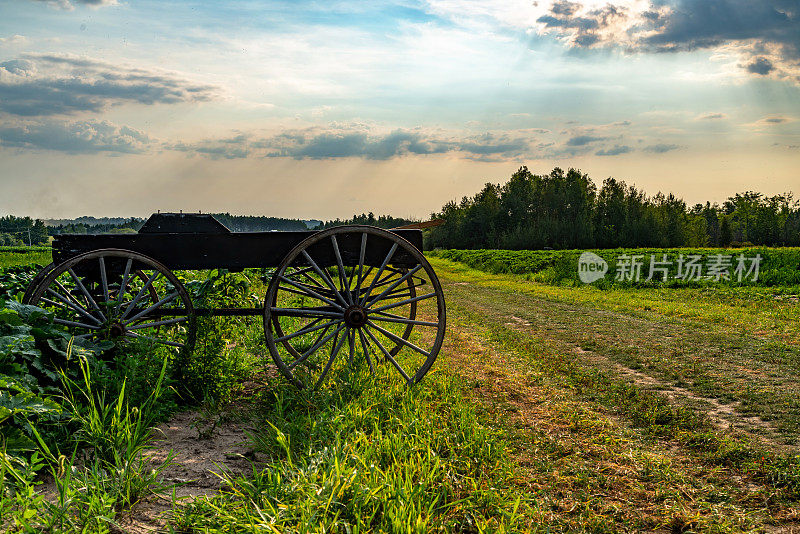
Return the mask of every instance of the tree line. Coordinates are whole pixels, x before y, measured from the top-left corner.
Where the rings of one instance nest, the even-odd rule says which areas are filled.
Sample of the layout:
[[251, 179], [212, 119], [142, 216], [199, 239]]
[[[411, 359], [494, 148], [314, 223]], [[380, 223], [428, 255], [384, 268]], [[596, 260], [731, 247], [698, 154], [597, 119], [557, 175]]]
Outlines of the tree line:
[[48, 243], [48, 237], [47, 228], [42, 221], [38, 219], [34, 220], [29, 217], [17, 217], [11, 215], [0, 217], [0, 246], [43, 245]]
[[440, 212], [431, 215], [446, 222], [442, 225], [431, 229], [426, 239], [426, 247], [473, 249], [484, 248], [517, 249], [577, 249], [581, 248], [733, 246], [737, 245], [800, 246], [800, 203], [794, 200], [791, 193], [769, 197], [752, 191], [736, 194], [721, 204], [708, 202], [691, 206], [672, 194], [647, 196], [643, 191], [614, 178], [606, 178], [599, 190], [587, 174], [571, 168], [566, 173], [558, 167], [546, 175], [536, 175], [523, 166], [504, 185], [488, 183], [475, 195], [446, 203]]
[[376, 218], [372, 211], [367, 214], [355, 215], [350, 219], [344, 220], [337, 219], [330, 221], [326, 221], [313, 229], [320, 230], [336, 226], [353, 225], [365, 225], [376, 226], [382, 228], [394, 228], [410, 224], [415, 221], [409, 219], [393, 217], [389, 215], [381, 215]]

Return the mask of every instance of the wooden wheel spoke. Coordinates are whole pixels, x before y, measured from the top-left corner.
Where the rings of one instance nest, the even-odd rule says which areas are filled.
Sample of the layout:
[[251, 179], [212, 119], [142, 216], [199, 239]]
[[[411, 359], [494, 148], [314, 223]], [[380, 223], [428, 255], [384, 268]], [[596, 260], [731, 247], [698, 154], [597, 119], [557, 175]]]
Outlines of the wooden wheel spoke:
[[[324, 295], [326, 292], [330, 292], [331, 296], [334, 296], [332, 291], [327, 287], [319, 282], [320, 281], [313, 277], [308, 273], [314, 272], [313, 267], [308, 267], [302, 268], [296, 267], [294, 271], [290, 273], [288, 273], [288, 277], [295, 279], [299, 275], [306, 279], [313, 284], [317, 291]], [[299, 281], [297, 278], [295, 281]]]
[[437, 293], [433, 292], [427, 294], [403, 300], [403, 301], [391, 303], [375, 309], [370, 309], [368, 313], [374, 313], [397, 307], [416, 302], [437, 296]]
[[100, 269], [101, 283], [105, 305], [107, 306], [109, 301], [109, 293], [107, 273], [105, 263], [105, 259], [101, 256], [98, 260]]
[[294, 369], [298, 365], [302, 363], [328, 341], [336, 335], [338, 335], [345, 326], [341, 323], [338, 328], [333, 332], [322, 339], [318, 341], [310, 348], [291, 363], [287, 367], [290, 369]]
[[355, 352], [355, 333], [354, 329], [349, 329], [348, 334], [349, 350], [348, 361], [348, 365], [352, 368]]
[[369, 366], [371, 374], [374, 375], [375, 371], [372, 361], [370, 357], [370, 351], [368, 347], [368, 341], [362, 329], [358, 329], [358, 333], [361, 341], [362, 348]]
[[310, 296], [327, 303], [343, 311], [345, 309], [335, 301], [323, 296], [308, 286], [293, 281], [289, 279], [284, 276], [279, 274], [278, 277], [281, 280], [304, 292], [308, 296]]
[[187, 321], [189, 319], [186, 317], [182, 317], [178, 318], [159, 321], [148, 323], [144, 323], [136, 324], [132, 326], [127, 326], [127, 330], [133, 330], [147, 328], [155, 327], [174, 324]]
[[134, 298], [128, 305], [125, 311], [122, 315], [122, 319], [126, 318], [136, 305], [150, 288], [155, 280], [162, 274], [158, 271], [154, 271], [148, 278], [143, 286]]
[[390, 339], [398, 343], [400, 343], [414, 350], [427, 358], [430, 356], [430, 353], [424, 350], [413, 343], [383, 328], [369, 320], [368, 325], [374, 328], [381, 333]]
[[292, 308], [270, 307], [270, 312], [275, 315], [284, 316], [313, 318], [316, 317], [334, 317], [341, 318], [343, 314], [339, 311], [332, 311], [328, 309], [312, 308]]
[[184, 344], [163, 339], [155, 337], [142, 335], [137, 333], [130, 332], [126, 332], [125, 335], [136, 339], [141, 339], [150, 341], [165, 345], [179, 348], [183, 348]]
[[[358, 293], [361, 286], [362, 280], [363, 270], [366, 252], [367, 237], [367, 233], [362, 233], [360, 250], [359, 254], [358, 275], [356, 280], [355, 289]], [[354, 268], [351, 274], [351, 279], [349, 283], [352, 285], [352, 280], [356, 272]], [[361, 297], [359, 293], [358, 297], [354, 298], [354, 301]]]
[[73, 270], [73, 269], [69, 267], [68, 272], [73, 279], [75, 283], [86, 298], [88, 303], [91, 305], [102, 319], [103, 321], [107, 320], [105, 316], [100, 309], [96, 302], [86, 288], [83, 283]]
[[74, 327], [87, 329], [92, 330], [99, 330], [101, 326], [91, 325], [74, 321], [71, 321], [58, 318], [54, 318], [53, 321], [54, 323], [66, 326], [70, 326]]
[[341, 321], [337, 320], [332, 321], [322, 324], [315, 324], [322, 320], [322, 318], [318, 318], [310, 324], [299, 330], [290, 334], [285, 335], [275, 339], [276, 342], [282, 342], [303, 335], [320, 330], [320, 329], [327, 328], [336, 324]]
[[349, 285], [347, 281], [347, 276], [345, 275], [343, 262], [337, 240], [335, 235], [331, 235], [331, 240], [338, 267], [338, 275], [342, 289], [345, 293], [349, 305], [353, 304], [353, 301]]
[[128, 279], [130, 274], [130, 271], [132, 266], [133, 260], [129, 258], [126, 263], [120, 287], [117, 293], [117, 304], [115, 308], [115, 314], [119, 314], [122, 304], [122, 299], [125, 294], [127, 290]]
[[306, 259], [311, 265], [316, 272], [322, 277], [324, 282], [329, 286], [334, 293], [337, 298], [345, 307], [349, 305], [348, 303], [340, 293], [326, 271], [322, 270], [308, 253], [305, 249], [302, 253]]
[[406, 382], [410, 384], [412, 380], [408, 375], [392, 356], [369, 329], [366, 327], [366, 333], [378, 347], [384, 355], [393, 365], [403, 377], [406, 381]]
[[422, 268], [421, 264], [415, 267], [411, 270], [406, 273], [390, 285], [379, 295], [368, 302], [365, 306], [367, 308], [374, 305], [378, 301], [379, 301], [393, 290], [399, 285], [410, 278], [418, 271]]
[[323, 370], [314, 387], [315, 391], [322, 384], [325, 378], [341, 348], [346, 338], [349, 338], [350, 335], [349, 328], [346, 328], [347, 332], [342, 336], [334, 346], [332, 350], [331, 355], [326, 364]]
[[49, 299], [43, 298], [43, 301], [48, 302], [54, 305], [66, 306], [98, 325], [102, 325], [102, 322], [78, 305], [77, 305], [72, 302], [68, 298], [63, 296], [59, 293], [47, 287], [47, 292], [62, 301], [64, 303], [62, 304], [57, 303]]
[[385, 269], [398, 247], [398, 243], [394, 242], [382, 263], [371, 284], [360, 301], [359, 304], [363, 306], [363, 304], [368, 298], [374, 288], [377, 281]]
[[168, 303], [173, 301], [180, 296], [179, 292], [175, 291], [149, 307], [141, 311], [132, 317], [122, 322], [124, 326], [130, 324], [154, 310], [163, 306]]
[[370, 320], [404, 324], [411, 325], [425, 326], [434, 327], [438, 327], [439, 323], [435, 322], [416, 320], [409, 319], [401, 317], [391, 317], [381, 316], [380, 313], [376, 314], [370, 314], [369, 316]]

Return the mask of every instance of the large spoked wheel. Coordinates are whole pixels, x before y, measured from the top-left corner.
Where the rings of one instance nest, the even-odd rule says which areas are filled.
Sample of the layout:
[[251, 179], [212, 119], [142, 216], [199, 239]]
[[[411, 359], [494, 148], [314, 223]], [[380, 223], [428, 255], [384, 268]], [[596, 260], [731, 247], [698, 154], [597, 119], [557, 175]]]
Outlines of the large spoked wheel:
[[318, 388], [331, 377], [350, 378], [373, 375], [382, 380], [398, 380], [411, 386], [419, 382], [428, 371], [438, 355], [445, 334], [445, 303], [440, 283], [432, 268], [419, 250], [406, 240], [391, 232], [370, 226], [348, 226], [329, 229], [315, 234], [298, 244], [283, 260], [272, 275], [265, 299], [264, 325], [267, 344], [273, 360], [280, 371], [299, 388]]
[[76, 256], [56, 266], [50, 266], [44, 275], [36, 278], [24, 297], [25, 303], [35, 305], [53, 313], [55, 323], [64, 326], [76, 338], [95, 342], [112, 341], [118, 346], [134, 342], [159, 351], [166, 351], [164, 356], [177, 355], [181, 363], [194, 347], [195, 316], [190, 297], [184, 286], [169, 269], [160, 263], [139, 253], [117, 249], [102, 249]]

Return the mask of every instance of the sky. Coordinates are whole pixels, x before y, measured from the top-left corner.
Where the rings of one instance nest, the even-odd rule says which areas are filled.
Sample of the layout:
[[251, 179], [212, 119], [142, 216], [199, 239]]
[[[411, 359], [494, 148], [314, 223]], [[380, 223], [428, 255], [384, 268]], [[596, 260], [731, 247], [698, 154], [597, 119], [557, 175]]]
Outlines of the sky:
[[800, 190], [800, 0], [703, 0], [519, 1], [515, 0], [297, 1], [0, 0], [0, 213], [52, 218], [82, 216], [146, 216], [155, 211], [195, 211], [327, 219], [366, 212], [425, 219], [448, 201], [475, 194], [486, 182], [503, 183], [522, 165], [542, 175], [557, 167], [582, 169], [599, 186], [610, 175], [651, 193], [672, 192], [689, 202], [722, 201], [737, 192], [755, 190], [771, 195]]

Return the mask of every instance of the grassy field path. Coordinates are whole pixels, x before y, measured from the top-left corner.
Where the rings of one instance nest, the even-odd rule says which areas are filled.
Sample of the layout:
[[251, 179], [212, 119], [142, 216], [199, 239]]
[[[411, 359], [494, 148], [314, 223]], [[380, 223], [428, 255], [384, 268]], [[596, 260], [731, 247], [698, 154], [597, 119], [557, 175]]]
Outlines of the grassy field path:
[[620, 309], [616, 294], [606, 300], [604, 292], [581, 288], [553, 288], [525, 281], [521, 276], [489, 275], [441, 260], [435, 261], [437, 270], [446, 290], [452, 315], [508, 331], [510, 335], [527, 337], [540, 351], [545, 349], [573, 357], [576, 364], [600, 369], [614, 376], [622, 377], [648, 390], [660, 392], [676, 403], [696, 408], [720, 428], [754, 434], [773, 445], [794, 445], [800, 428], [800, 340], [785, 340], [781, 323], [796, 319], [782, 309], [762, 306], [758, 320], [763, 326], [771, 318], [776, 328], [757, 330], [745, 318], [739, 323], [732, 316], [740, 310], [735, 302], [726, 304], [732, 309], [727, 322], [717, 321], [720, 310], [704, 308], [710, 299], [695, 295], [683, 303], [693, 307], [694, 314], [678, 315], [664, 310], [645, 303], [652, 298], [653, 290], [625, 290], [630, 297], [628, 310]]
[[[518, 276], [491, 275], [435, 258], [433, 262], [448, 297], [449, 338], [437, 364], [439, 371], [459, 374], [470, 387], [469, 395], [486, 405], [516, 438], [514, 453], [520, 469], [520, 481], [534, 497], [541, 521], [581, 530], [745, 531], [800, 532], [796, 491], [775, 483], [776, 471], [764, 456], [796, 457], [798, 345], [785, 339], [779, 322], [791, 320], [791, 312], [767, 305], [760, 308], [757, 332], [733, 312], [725, 322], [715, 318], [730, 303], [705, 301], [684, 303], [695, 313], [677, 315], [647, 303], [653, 294], [630, 291], [630, 307], [625, 309], [615, 294], [609, 298], [580, 289], [543, 287]], [[773, 322], [779, 326], [765, 330]]]

